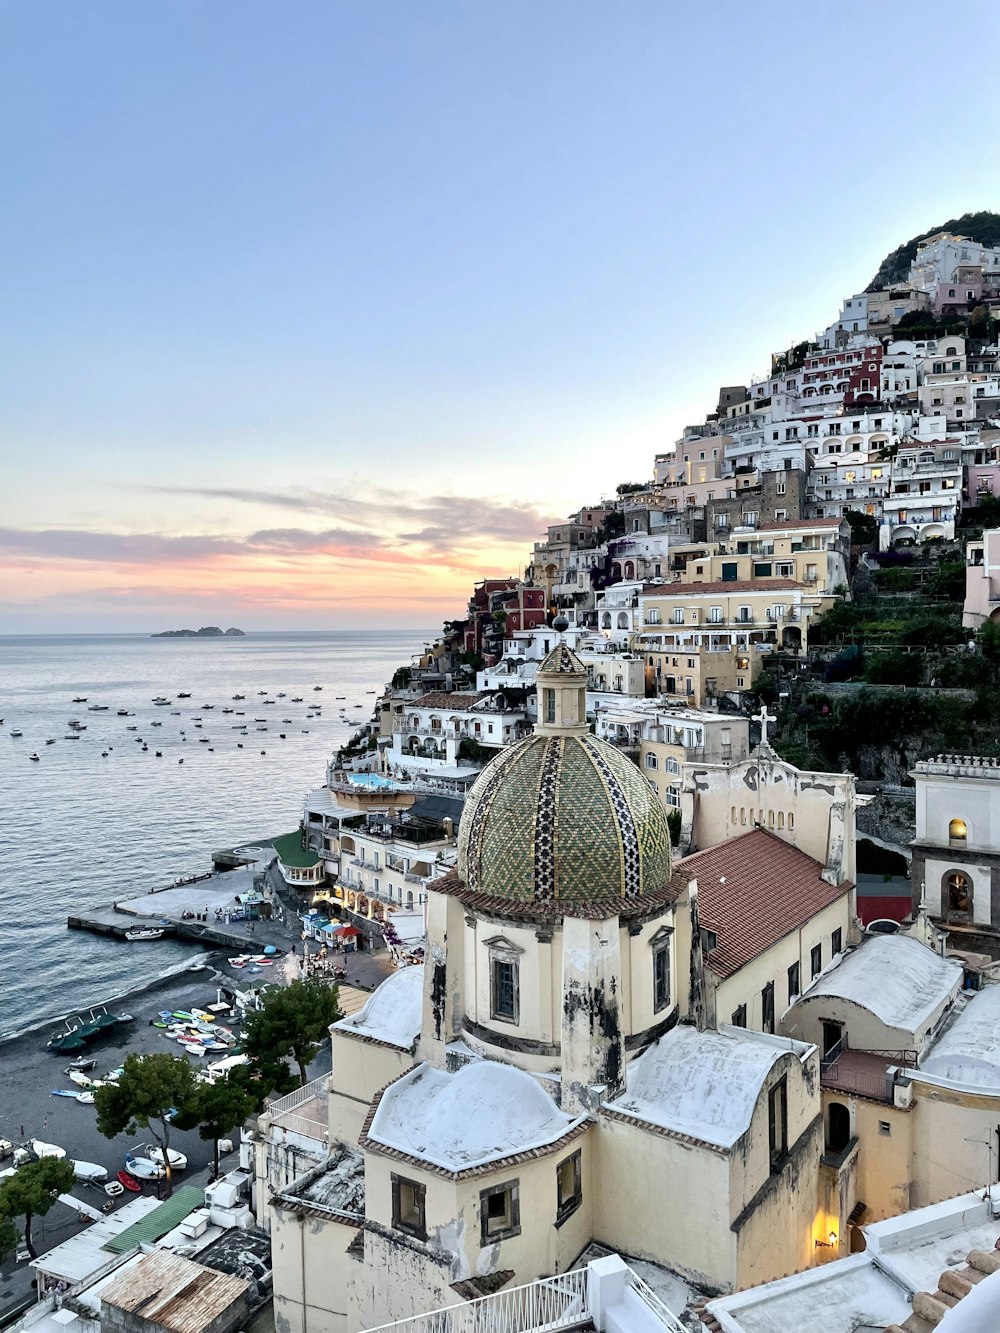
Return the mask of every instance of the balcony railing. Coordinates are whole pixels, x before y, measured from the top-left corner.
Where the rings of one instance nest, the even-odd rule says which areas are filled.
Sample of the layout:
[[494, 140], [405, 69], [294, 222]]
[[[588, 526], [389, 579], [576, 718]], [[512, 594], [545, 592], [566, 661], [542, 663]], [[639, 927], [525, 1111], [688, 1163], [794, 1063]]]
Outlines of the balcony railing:
[[588, 1299], [587, 1268], [571, 1271], [461, 1304], [440, 1309], [385, 1325], [368, 1333], [509, 1333], [530, 1333], [535, 1330], [561, 1329], [581, 1326], [592, 1322]]
[[329, 1127], [328, 1112], [328, 1098], [326, 1088], [328, 1075], [324, 1075], [297, 1089], [288, 1095], [269, 1102], [265, 1108], [273, 1125], [305, 1137], [323, 1141], [327, 1139]]

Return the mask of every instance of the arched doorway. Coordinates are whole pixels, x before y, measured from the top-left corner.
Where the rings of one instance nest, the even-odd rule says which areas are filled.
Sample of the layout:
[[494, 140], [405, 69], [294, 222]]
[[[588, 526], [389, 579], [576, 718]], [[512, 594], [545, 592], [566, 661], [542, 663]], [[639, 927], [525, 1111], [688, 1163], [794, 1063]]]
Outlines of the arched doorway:
[[848, 1107], [840, 1103], [830, 1102], [828, 1110], [826, 1144], [827, 1151], [831, 1153], [840, 1153], [845, 1149], [851, 1138], [850, 1115]]
[[973, 884], [971, 878], [963, 872], [953, 869], [945, 874], [942, 889], [942, 898], [943, 914], [949, 923], [960, 924], [970, 924], [973, 919]]

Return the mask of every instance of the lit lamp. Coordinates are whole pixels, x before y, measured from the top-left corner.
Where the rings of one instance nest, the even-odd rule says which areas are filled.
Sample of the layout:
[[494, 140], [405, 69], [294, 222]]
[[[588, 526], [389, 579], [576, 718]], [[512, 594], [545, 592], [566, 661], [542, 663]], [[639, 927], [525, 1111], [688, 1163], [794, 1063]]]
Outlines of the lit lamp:
[[815, 1247], [831, 1248], [836, 1246], [838, 1237], [835, 1229], [829, 1232], [829, 1240], [815, 1239]]

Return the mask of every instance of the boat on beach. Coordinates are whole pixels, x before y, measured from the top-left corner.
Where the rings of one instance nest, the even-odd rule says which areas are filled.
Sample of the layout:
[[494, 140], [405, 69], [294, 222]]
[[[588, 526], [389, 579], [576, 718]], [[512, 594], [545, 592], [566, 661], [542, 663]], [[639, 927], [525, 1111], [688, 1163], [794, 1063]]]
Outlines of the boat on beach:
[[[186, 1170], [188, 1163], [187, 1157], [179, 1151], [169, 1147], [167, 1151], [167, 1157], [171, 1170], [182, 1171]], [[162, 1166], [163, 1162], [163, 1151], [159, 1146], [152, 1144], [146, 1144], [143, 1150], [146, 1156], [155, 1164]]]
[[123, 1169], [118, 1171], [117, 1178], [120, 1183], [126, 1190], [136, 1193], [141, 1192], [141, 1186], [138, 1180], [126, 1170]]
[[86, 1090], [76, 1095], [76, 1099], [80, 1104], [91, 1105], [95, 1103], [95, 1095], [92, 1091]]
[[75, 1179], [92, 1184], [103, 1184], [107, 1179], [108, 1173], [106, 1168], [98, 1164], [80, 1160], [73, 1160], [72, 1163]]
[[138, 1156], [128, 1153], [125, 1158], [125, 1171], [138, 1181], [161, 1179], [166, 1173], [165, 1168], [147, 1157]]
[[66, 1157], [66, 1150], [58, 1145], [37, 1139], [31, 1139], [29, 1145], [32, 1151], [38, 1159], [49, 1157], [62, 1159]]

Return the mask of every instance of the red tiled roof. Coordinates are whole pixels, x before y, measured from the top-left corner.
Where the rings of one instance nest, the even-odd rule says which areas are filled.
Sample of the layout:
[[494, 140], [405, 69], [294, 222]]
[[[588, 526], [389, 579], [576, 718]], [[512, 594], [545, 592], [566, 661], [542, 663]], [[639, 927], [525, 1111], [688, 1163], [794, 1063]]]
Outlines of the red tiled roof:
[[763, 579], [759, 580], [744, 580], [689, 583], [677, 583], [646, 588], [643, 593], [644, 596], [667, 596], [671, 597], [688, 594], [723, 593], [761, 593], [804, 589], [806, 585], [791, 580], [781, 579]]
[[700, 926], [717, 934], [717, 945], [707, 956], [708, 965], [721, 979], [731, 975], [854, 887], [848, 880], [835, 887], [821, 879], [822, 865], [767, 830], [755, 829], [712, 848], [692, 854], [675, 863], [671, 884], [681, 893], [691, 879], [697, 879]]
[[408, 708], [421, 708], [450, 709], [456, 711], [465, 711], [488, 696], [486, 692], [465, 693], [437, 691], [427, 693], [415, 699], [404, 701], [404, 711]]

